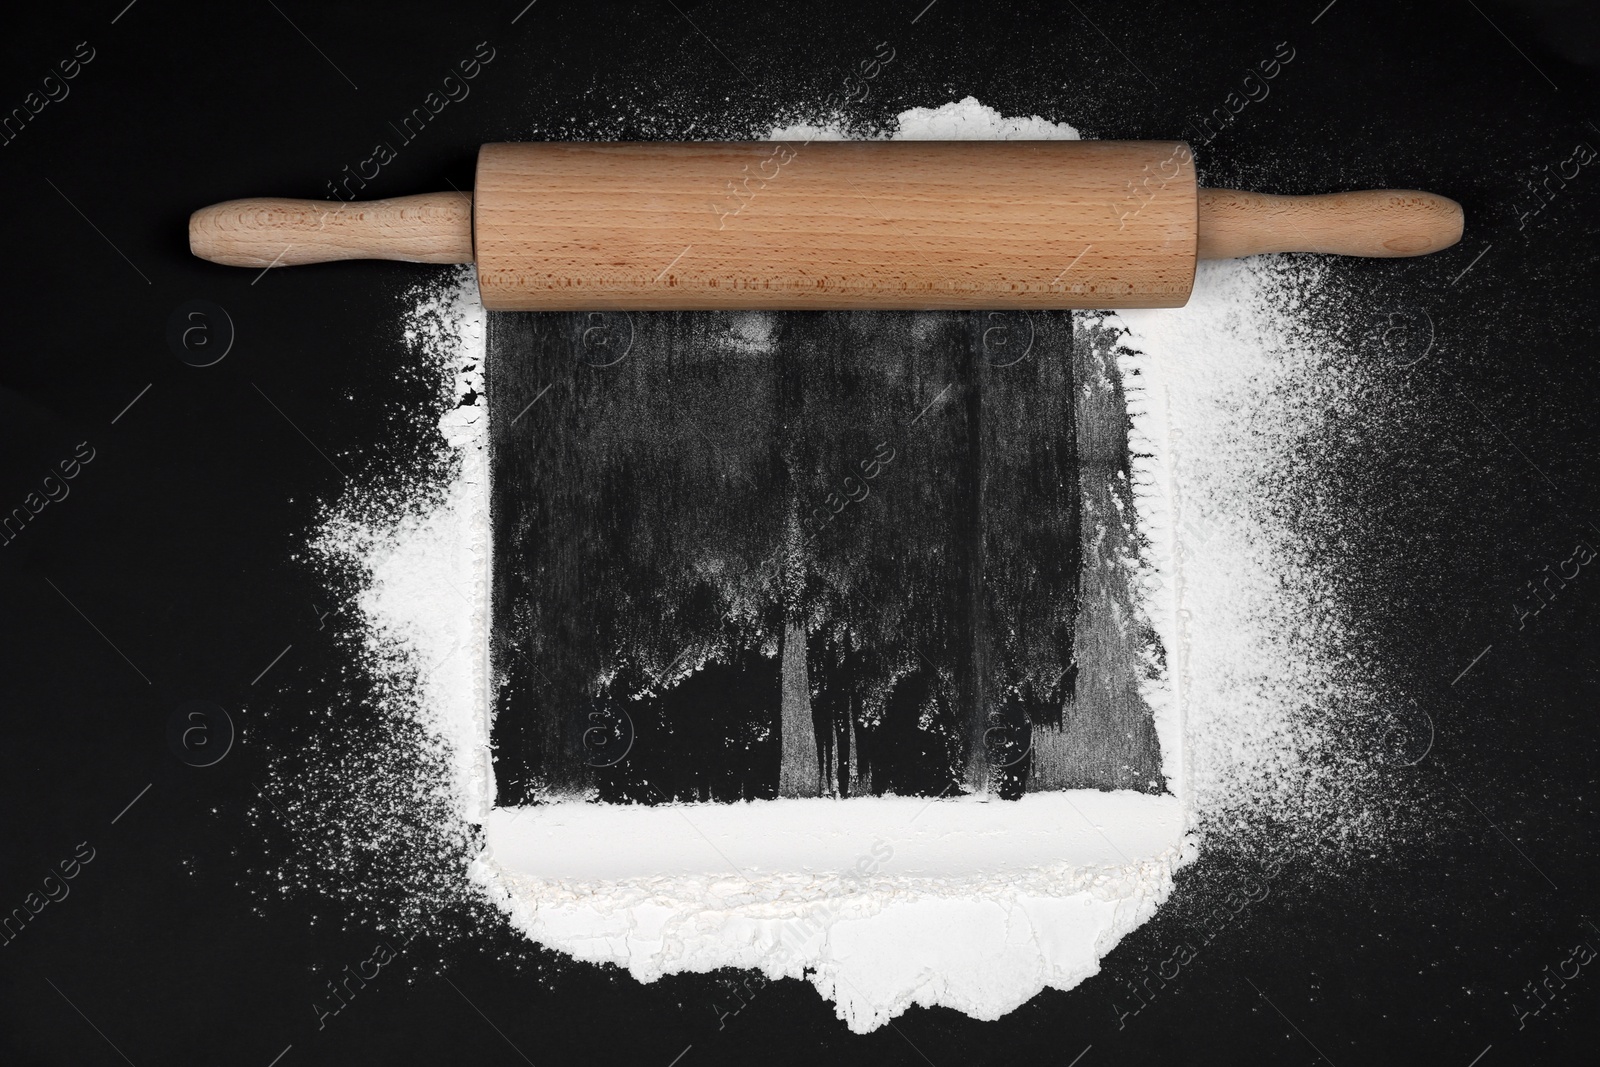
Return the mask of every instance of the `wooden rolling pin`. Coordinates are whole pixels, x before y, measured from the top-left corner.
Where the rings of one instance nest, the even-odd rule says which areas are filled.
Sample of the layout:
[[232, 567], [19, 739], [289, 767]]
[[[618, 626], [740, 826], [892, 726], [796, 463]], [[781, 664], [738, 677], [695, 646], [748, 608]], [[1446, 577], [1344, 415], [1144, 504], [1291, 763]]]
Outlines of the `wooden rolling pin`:
[[475, 194], [441, 193], [371, 201], [238, 199], [199, 210], [190, 219], [190, 246], [196, 256], [223, 264], [258, 268], [351, 259], [476, 264], [482, 301], [488, 310], [909, 309], [1111, 308], [1183, 306], [1191, 293], [1196, 261], [1289, 251], [1397, 258], [1434, 252], [1460, 240], [1464, 216], [1458, 203], [1434, 194], [1401, 190], [1286, 197], [1197, 187], [1192, 152], [1183, 142], [1041, 141], [897, 142], [531, 143], [486, 145], [478, 156]]

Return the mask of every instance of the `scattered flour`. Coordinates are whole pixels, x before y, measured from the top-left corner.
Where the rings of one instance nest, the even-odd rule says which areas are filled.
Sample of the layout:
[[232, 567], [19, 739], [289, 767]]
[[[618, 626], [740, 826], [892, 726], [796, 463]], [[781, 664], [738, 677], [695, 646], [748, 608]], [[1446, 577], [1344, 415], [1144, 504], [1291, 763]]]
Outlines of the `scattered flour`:
[[[980, 1018], [998, 1018], [1045, 988], [1070, 989], [1098, 971], [1100, 959], [1169, 897], [1177, 870], [1204, 847], [1230, 847], [1271, 814], [1278, 831], [1254, 833], [1254, 844], [1327, 833], [1334, 808], [1325, 798], [1327, 728], [1303, 712], [1333, 687], [1332, 668], [1314, 641], [1293, 638], [1314, 589], [1294, 556], [1283, 523], [1258, 505], [1261, 482], [1300, 424], [1281, 384], [1318, 271], [1283, 259], [1203, 265], [1188, 308], [1086, 317], [1120, 342], [1119, 356], [1130, 407], [1140, 522], [1150, 541], [1144, 581], [1148, 611], [1168, 652], [1168, 679], [1149, 684], [1171, 795], [1079, 791], [1030, 794], [1018, 802], [868, 798], [640, 808], [568, 803], [511, 811], [493, 808], [486, 635], [488, 572], [486, 409], [481, 402], [445, 407], [440, 426], [450, 460], [415, 502], [385, 511], [366, 502], [331, 515], [313, 548], [326, 563], [358, 570], [369, 661], [441, 756], [433, 789], [449, 799], [426, 809], [470, 862], [470, 879], [530, 938], [586, 961], [618, 963], [644, 982], [675, 972], [741, 967], [812, 981], [854, 1031], [872, 1030], [915, 1004], [948, 1006]], [[484, 322], [469, 269], [417, 299], [410, 340], [458, 398], [481, 394]], [[1008, 118], [972, 100], [902, 113], [897, 129], [865, 133], [911, 138], [1076, 138], [1075, 129], [1040, 118]], [[771, 130], [785, 140], [863, 135], [838, 123]]]
[[960, 101], [933, 108], [913, 108], [900, 113], [892, 129], [855, 129], [841, 116], [821, 122], [805, 122], [775, 127], [766, 133], [766, 140], [783, 141], [866, 139], [928, 140], [1077, 140], [1080, 134], [1074, 127], [1035, 116], [1023, 118], [1006, 117], [971, 96]]

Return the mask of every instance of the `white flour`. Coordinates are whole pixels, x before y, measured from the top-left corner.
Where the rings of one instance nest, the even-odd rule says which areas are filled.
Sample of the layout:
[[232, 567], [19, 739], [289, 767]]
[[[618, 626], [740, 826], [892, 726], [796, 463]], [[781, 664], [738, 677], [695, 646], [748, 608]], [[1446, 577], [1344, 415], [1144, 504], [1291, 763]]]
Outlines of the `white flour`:
[[[559, 804], [517, 812], [492, 809], [486, 628], [489, 555], [485, 407], [448, 407], [440, 424], [453, 463], [409, 508], [348, 507], [327, 522], [315, 547], [324, 560], [371, 574], [359, 604], [367, 629], [368, 668], [391, 680], [402, 713], [417, 717], [440, 754], [439, 782], [411, 787], [448, 793], [441, 839], [485, 841], [470, 876], [524, 934], [579, 959], [620, 964], [644, 982], [674, 972], [737, 966], [812, 981], [854, 1031], [874, 1029], [913, 1004], [940, 1005], [994, 1019], [1047, 987], [1069, 989], [1098, 971], [1100, 959], [1164, 901], [1195, 846], [1300, 849], [1299, 837], [1358, 836], [1363, 826], [1330, 785], [1329, 728], [1307, 713], [1337, 687], [1326, 642], [1294, 637], [1308, 609], [1332, 620], [1281, 522], [1260, 505], [1261, 486], [1308, 416], [1283, 385], [1305, 333], [1303, 299], [1319, 273], [1283, 259], [1203, 265], [1188, 308], [1103, 316], [1103, 324], [1127, 330], [1123, 370], [1130, 406], [1141, 526], [1151, 539], [1145, 603], [1167, 650], [1170, 682], [1150, 686], [1171, 796], [1085, 792], [1027, 794], [1019, 803], [871, 798], [652, 808]], [[484, 317], [468, 270], [417, 301], [411, 342], [463, 395], [481, 393]], [[902, 113], [894, 136], [909, 138], [1076, 138], [1073, 128], [1038, 118], [1006, 118], [972, 100]], [[795, 140], [844, 136], [838, 124], [773, 129], [771, 137]]]
[[1008, 117], [968, 96], [961, 101], [934, 108], [913, 108], [899, 114], [893, 129], [864, 131], [849, 127], [843, 117], [820, 123], [798, 123], [772, 128], [765, 136], [767, 140], [784, 141], [863, 139], [931, 140], [1077, 140], [1080, 134], [1074, 127], [1037, 117]]

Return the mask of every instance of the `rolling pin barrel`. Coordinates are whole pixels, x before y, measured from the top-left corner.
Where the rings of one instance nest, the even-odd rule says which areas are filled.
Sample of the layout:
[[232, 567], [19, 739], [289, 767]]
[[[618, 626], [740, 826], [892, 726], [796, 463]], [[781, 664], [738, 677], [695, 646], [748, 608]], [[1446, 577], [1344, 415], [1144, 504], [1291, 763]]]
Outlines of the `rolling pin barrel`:
[[190, 221], [191, 249], [204, 259], [255, 268], [360, 258], [477, 264], [481, 298], [489, 310], [680, 309], [957, 309], [1169, 307], [1188, 301], [1197, 260], [1293, 251], [1388, 257], [1426, 254], [1457, 242], [1463, 225], [1460, 205], [1434, 194], [1400, 190], [1293, 197], [1197, 188], [1192, 153], [1182, 142], [1045, 141], [910, 142], [544, 143], [487, 145], [479, 155], [475, 195], [451, 193], [349, 203], [268, 199], [230, 201], [197, 211]]

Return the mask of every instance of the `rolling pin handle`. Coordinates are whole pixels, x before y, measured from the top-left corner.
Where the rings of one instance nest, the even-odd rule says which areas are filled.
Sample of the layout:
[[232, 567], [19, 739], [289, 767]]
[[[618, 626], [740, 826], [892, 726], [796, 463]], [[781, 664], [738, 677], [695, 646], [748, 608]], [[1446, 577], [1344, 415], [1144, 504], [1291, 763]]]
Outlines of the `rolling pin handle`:
[[190, 250], [201, 259], [232, 266], [261, 267], [297, 265], [351, 259], [381, 259], [424, 263], [457, 264], [474, 262], [471, 194], [452, 192], [353, 202], [258, 198], [227, 201], [198, 210], [189, 219]]
[[1463, 210], [1457, 202], [1435, 194], [1411, 190], [1371, 190], [1307, 196], [1284, 196], [1223, 189], [1201, 189], [1198, 193], [1198, 258], [1203, 260], [1236, 258], [1270, 252], [1307, 252], [1385, 258], [1424, 255], [1456, 244], [1463, 233]]

